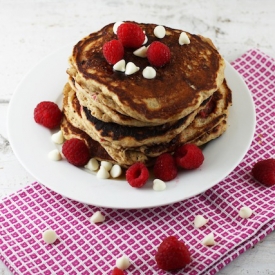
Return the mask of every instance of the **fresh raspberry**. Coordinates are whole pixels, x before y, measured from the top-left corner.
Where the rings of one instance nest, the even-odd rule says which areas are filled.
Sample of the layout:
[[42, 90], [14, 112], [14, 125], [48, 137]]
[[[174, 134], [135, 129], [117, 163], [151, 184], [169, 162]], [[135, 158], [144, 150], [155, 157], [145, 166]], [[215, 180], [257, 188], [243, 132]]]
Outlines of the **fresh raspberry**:
[[119, 269], [120, 268], [115, 267], [112, 272], [111, 275], [124, 275], [124, 274], [123, 270]]
[[171, 57], [171, 55], [169, 47], [162, 43], [158, 41], [153, 41], [148, 48], [147, 53], [147, 57], [151, 65], [157, 67], [161, 67], [168, 63], [170, 61]]
[[174, 156], [177, 164], [179, 167], [190, 170], [195, 169], [201, 166], [204, 160], [204, 156], [201, 149], [197, 146], [194, 144], [189, 143], [191, 144], [185, 144], [176, 149]]
[[112, 65], [116, 64], [116, 63], [122, 59], [123, 59], [124, 53], [124, 48], [121, 42], [117, 40], [114, 39], [105, 43], [103, 46], [103, 54], [107, 62]]
[[172, 155], [168, 153], [164, 153], [159, 156], [158, 156], [154, 165], [153, 172], [155, 177], [158, 179], [165, 181], [169, 181], [173, 179], [177, 176], [178, 172], [177, 168], [176, 163]]
[[83, 140], [81, 140], [77, 138], [72, 138], [72, 139], [65, 141], [65, 142], [62, 147], [62, 152], [68, 161], [70, 163], [76, 166], [83, 166], [87, 164], [90, 158], [90, 154], [89, 149]]
[[59, 126], [62, 118], [62, 113], [57, 104], [53, 102], [47, 101], [43, 101], [38, 104], [34, 110], [34, 118], [35, 122], [44, 126], [50, 129], [52, 129]]
[[138, 162], [130, 166], [126, 171], [126, 179], [131, 186], [134, 187], [140, 188], [141, 187], [146, 183], [149, 177], [149, 172], [147, 168], [143, 163], [139, 162]]
[[181, 241], [180, 241], [174, 236], [170, 236], [166, 238], [165, 238], [159, 246], [155, 256], [156, 261], [159, 268], [167, 271], [171, 270], [180, 269], [184, 267], [191, 262], [191, 256], [189, 251], [185, 244]]
[[271, 186], [275, 185], [275, 159], [266, 159], [264, 160], [259, 161], [253, 166], [252, 170], [252, 174], [255, 179], [259, 182], [267, 186]]
[[118, 39], [120, 40], [124, 47], [129, 48], [137, 48], [141, 47], [145, 39], [145, 35], [141, 27], [134, 23], [123, 23], [118, 27], [117, 32]]
[[201, 117], [202, 118], [207, 118], [214, 110], [216, 106], [216, 104], [213, 96], [207, 103], [205, 107], [199, 112], [199, 114]]

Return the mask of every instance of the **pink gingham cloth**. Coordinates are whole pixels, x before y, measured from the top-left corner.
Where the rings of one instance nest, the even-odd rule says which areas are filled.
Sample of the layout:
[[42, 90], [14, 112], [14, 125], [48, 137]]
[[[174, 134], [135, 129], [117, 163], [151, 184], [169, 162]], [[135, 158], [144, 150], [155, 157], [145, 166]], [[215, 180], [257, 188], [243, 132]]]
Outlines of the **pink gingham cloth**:
[[[242, 75], [252, 93], [256, 107], [257, 119], [257, 126], [255, 136], [250, 148], [243, 160], [224, 180], [202, 194], [181, 202], [166, 206], [140, 210], [119, 210], [100, 208], [80, 203], [66, 198], [48, 189], [44, 186], [36, 182], [17, 192], [3, 199], [0, 203], [0, 258], [14, 274], [47, 274], [52, 275], [71, 274], [110, 274], [116, 263], [116, 259], [126, 254], [132, 263], [124, 274], [167, 274], [157, 268], [154, 257], [156, 250], [163, 238], [169, 235], [174, 235], [185, 242], [190, 249], [192, 261], [185, 269], [173, 274], [215, 274], [239, 255], [256, 244], [275, 228], [275, 187], [267, 188], [255, 182], [250, 175], [252, 165], [259, 159], [275, 157], [275, 60], [266, 55], [258, 50], [250, 50], [231, 64]], [[59, 238], [53, 245], [45, 244], [42, 238], [42, 233], [49, 228], [55, 230]], [[204, 227], [197, 229], [193, 226], [194, 216], [201, 213], [210, 220]], [[101, 211], [106, 218], [105, 222], [98, 224], [92, 224], [89, 219], [97, 209]], [[216, 244], [210, 248], [201, 244], [202, 239], [210, 232], [214, 233]], [[240, 208], [245, 205], [250, 207], [254, 213], [249, 219], [241, 219], [238, 213]]]

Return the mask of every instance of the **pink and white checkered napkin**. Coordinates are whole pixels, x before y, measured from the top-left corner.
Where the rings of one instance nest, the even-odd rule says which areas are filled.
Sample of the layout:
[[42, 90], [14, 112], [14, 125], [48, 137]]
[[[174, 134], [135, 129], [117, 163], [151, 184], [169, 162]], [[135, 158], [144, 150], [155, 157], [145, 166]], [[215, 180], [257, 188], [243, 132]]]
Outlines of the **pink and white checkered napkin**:
[[[15, 274], [51, 274], [109, 274], [115, 265], [116, 259], [123, 255], [127, 255], [132, 263], [124, 274], [166, 274], [157, 268], [154, 257], [157, 248], [163, 238], [169, 235], [175, 235], [189, 246], [193, 259], [191, 264], [176, 274], [214, 274], [242, 253], [257, 243], [275, 228], [275, 188], [267, 188], [256, 183], [250, 176], [251, 166], [256, 160], [275, 156], [275, 60], [256, 50], [251, 50], [235, 61], [232, 66], [243, 76], [253, 95], [256, 106], [257, 118], [257, 127], [254, 140], [247, 154], [235, 170], [222, 181], [207, 191], [193, 198], [171, 205], [149, 209], [137, 210], [124, 210], [100, 209], [65, 198], [38, 183], [34, 183], [18, 192], [3, 199], [0, 205], [0, 258], [10, 269]], [[43, 241], [41, 236], [42, 232], [49, 228], [54, 229], [60, 238], [52, 245], [46, 245]], [[193, 225], [194, 216], [198, 214], [202, 214], [209, 219], [208, 225], [196, 230]], [[106, 216], [106, 221], [100, 224], [91, 224], [89, 218], [98, 209]], [[250, 219], [241, 219], [238, 214], [239, 208], [245, 205], [253, 209], [254, 213]], [[209, 247], [203, 246], [201, 242], [204, 236], [214, 231], [216, 245]]]

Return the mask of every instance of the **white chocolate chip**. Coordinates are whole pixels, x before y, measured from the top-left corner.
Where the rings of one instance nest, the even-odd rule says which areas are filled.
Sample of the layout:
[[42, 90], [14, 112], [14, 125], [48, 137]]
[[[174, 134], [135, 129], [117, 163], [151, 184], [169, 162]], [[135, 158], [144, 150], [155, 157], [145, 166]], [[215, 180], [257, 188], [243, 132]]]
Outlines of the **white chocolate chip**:
[[113, 166], [110, 171], [110, 174], [112, 178], [116, 178], [120, 176], [122, 174], [122, 170], [120, 166], [117, 164], [113, 165]]
[[123, 270], [127, 269], [130, 265], [131, 264], [129, 258], [127, 256], [123, 255], [123, 256], [117, 259], [116, 262], [116, 267], [122, 270]]
[[113, 26], [113, 30], [114, 34], [117, 34], [117, 30], [120, 25], [124, 23], [123, 21], [120, 21], [116, 22]]
[[148, 42], [148, 38], [145, 34], [145, 38], [144, 41], [142, 45], [144, 45]]
[[179, 44], [182, 45], [186, 44], [190, 44], [190, 40], [186, 33], [184, 32], [183, 31], [180, 35], [179, 40]]
[[139, 70], [139, 66], [138, 68], [133, 62], [128, 62], [126, 65], [125, 73], [126, 75], [130, 75], [133, 74]]
[[108, 179], [110, 176], [109, 172], [108, 172], [104, 166], [100, 166], [100, 168], [97, 173], [97, 175], [96, 173], [97, 178], [104, 179]]
[[55, 133], [51, 136], [51, 140], [55, 143], [58, 144], [62, 144], [64, 142], [64, 138], [63, 133], [61, 130], [59, 131], [56, 133]]
[[147, 66], [143, 71], [142, 73], [144, 78], [148, 79], [152, 79], [156, 77], [156, 71], [153, 67], [149, 66]]
[[49, 230], [44, 231], [42, 235], [44, 242], [48, 244], [52, 244], [56, 241], [57, 237], [57, 235], [55, 231], [51, 229], [47, 229]]
[[98, 163], [97, 159], [93, 158], [91, 158], [87, 164], [86, 163], [85, 168], [89, 170], [94, 171], [98, 170], [99, 166], [99, 161]]
[[55, 149], [53, 150], [48, 153], [48, 158], [54, 161], [58, 161], [62, 159], [62, 157], [59, 151], [57, 150], [59, 149]]
[[194, 220], [194, 224], [195, 228], [199, 228], [205, 225], [208, 221], [208, 219], [206, 219], [201, 215], [197, 215]]
[[211, 233], [207, 235], [203, 238], [202, 243], [203, 245], [210, 246], [215, 245], [214, 235], [215, 234]]
[[247, 206], [242, 207], [239, 211], [239, 216], [242, 218], [246, 219], [250, 217], [253, 213], [253, 211]]
[[166, 189], [166, 183], [163, 181], [159, 179], [155, 179], [153, 182], [153, 190], [156, 191], [162, 191]]
[[113, 65], [113, 69], [117, 71], [124, 72], [125, 72], [126, 64], [125, 60], [123, 59], [117, 62], [117, 63]]
[[139, 57], [145, 58], [147, 55], [147, 47], [145, 46], [143, 46], [133, 52], [133, 54]]
[[97, 223], [105, 221], [105, 215], [104, 217], [100, 211], [97, 211], [91, 216], [90, 221], [92, 223]]
[[154, 29], [154, 35], [158, 38], [163, 38], [165, 36], [166, 32], [164, 27], [162, 26], [156, 26]]
[[105, 161], [101, 161], [101, 166], [102, 166], [108, 171], [110, 171], [113, 165], [111, 162]]

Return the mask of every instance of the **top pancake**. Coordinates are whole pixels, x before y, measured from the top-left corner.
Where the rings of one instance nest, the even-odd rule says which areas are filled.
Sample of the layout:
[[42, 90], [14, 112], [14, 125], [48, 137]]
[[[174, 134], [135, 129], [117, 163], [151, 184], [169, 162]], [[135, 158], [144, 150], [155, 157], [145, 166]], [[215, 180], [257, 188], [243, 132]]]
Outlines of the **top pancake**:
[[219, 87], [223, 81], [225, 64], [223, 59], [215, 48], [210, 40], [201, 36], [191, 34], [186, 32], [190, 40], [190, 44], [186, 45], [180, 45], [178, 41], [182, 31], [166, 27], [166, 34], [164, 38], [160, 39], [156, 38], [153, 33], [154, 29], [157, 25], [153, 24], [138, 24], [145, 32], [148, 39], [147, 46], [154, 41], [159, 41], [165, 44], [170, 48], [171, 54], [171, 58], [170, 62], [161, 68], [156, 69], [157, 74], [155, 78], [150, 80], [146, 79], [142, 76], [142, 70], [147, 66], [151, 66], [146, 58], [137, 57], [133, 53], [134, 49], [125, 49], [125, 53], [124, 58], [127, 63], [131, 61], [141, 69], [132, 75], [126, 75], [121, 72], [114, 71], [112, 65], [108, 64], [102, 53], [102, 48], [104, 43], [113, 39], [117, 39], [117, 35], [113, 33], [113, 23], [112, 23], [95, 32], [84, 38], [75, 45], [70, 61], [72, 67], [67, 71], [81, 87], [90, 93], [91, 96], [95, 94], [99, 95], [98, 99], [111, 108], [121, 113], [150, 124], [155, 125], [177, 120], [187, 115], [199, 107], [203, 101], [213, 94]]

